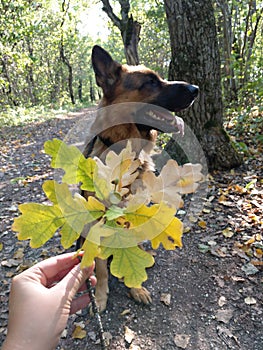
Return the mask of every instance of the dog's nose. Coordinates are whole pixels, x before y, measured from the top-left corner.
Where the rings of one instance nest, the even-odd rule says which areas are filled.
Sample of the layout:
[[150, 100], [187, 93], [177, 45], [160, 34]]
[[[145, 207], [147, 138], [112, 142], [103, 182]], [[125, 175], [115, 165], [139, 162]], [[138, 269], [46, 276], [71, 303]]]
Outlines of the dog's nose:
[[189, 85], [188, 88], [189, 90], [195, 99], [198, 95], [199, 89], [199, 87], [195, 85], [194, 85]]

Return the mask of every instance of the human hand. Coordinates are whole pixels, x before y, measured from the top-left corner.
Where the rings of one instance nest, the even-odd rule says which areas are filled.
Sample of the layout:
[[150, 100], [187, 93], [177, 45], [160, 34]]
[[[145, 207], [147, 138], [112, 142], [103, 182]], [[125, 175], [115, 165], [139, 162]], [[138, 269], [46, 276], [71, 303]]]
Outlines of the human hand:
[[66, 326], [69, 315], [88, 305], [90, 301], [89, 296], [86, 294], [74, 299], [75, 294], [86, 289], [85, 282], [89, 277], [93, 286], [96, 282], [95, 276], [91, 276], [94, 266], [80, 270], [79, 258], [73, 258], [76, 253], [68, 253], [62, 255], [50, 258], [41, 262], [26, 270], [19, 275], [13, 278], [10, 295], [9, 304], [9, 313], [8, 332], [7, 337], [3, 345], [2, 350], [26, 350], [50, 350], [55, 348], [59, 341], [62, 332]]

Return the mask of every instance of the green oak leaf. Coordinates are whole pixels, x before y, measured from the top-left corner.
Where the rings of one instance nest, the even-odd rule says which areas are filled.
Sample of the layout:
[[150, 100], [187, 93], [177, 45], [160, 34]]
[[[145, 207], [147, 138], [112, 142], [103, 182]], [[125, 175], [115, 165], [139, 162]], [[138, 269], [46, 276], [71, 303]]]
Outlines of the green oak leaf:
[[45, 142], [44, 147], [45, 152], [52, 157], [51, 164], [52, 168], [59, 168], [63, 169], [65, 173], [62, 179], [62, 181], [68, 184], [77, 184], [80, 182], [82, 183], [81, 188], [83, 190], [94, 192], [93, 179], [94, 172], [97, 166], [95, 161], [90, 158], [86, 159], [77, 147], [73, 146], [69, 146], [62, 141], [57, 139], [53, 139]]
[[124, 278], [124, 282], [127, 287], [140, 288], [143, 282], [147, 279], [147, 275], [145, 269], [152, 266], [154, 263], [154, 258], [148, 253], [136, 246], [127, 248], [119, 248], [103, 247], [102, 245], [100, 256], [102, 259], [106, 259], [111, 256], [113, 256], [113, 258], [110, 266], [110, 270], [113, 275], [119, 278]]
[[110, 220], [110, 221], [118, 218], [122, 216], [123, 216], [124, 209], [119, 207], [115, 205], [112, 205], [112, 206], [108, 208], [104, 216], [108, 219], [106, 220]]
[[[85, 198], [76, 193], [73, 198], [67, 184], [60, 184], [51, 180], [46, 182], [44, 187], [44, 191], [53, 190], [55, 194], [56, 198], [56, 202], [60, 209], [67, 223], [72, 229], [74, 231], [80, 235], [85, 225], [95, 220], [104, 214], [103, 210], [104, 206], [100, 207], [101, 203], [97, 200], [99, 206], [98, 211], [89, 211], [89, 209], [93, 209], [93, 205], [90, 204], [90, 202], [85, 200]], [[68, 233], [70, 231], [66, 230], [64, 231]]]

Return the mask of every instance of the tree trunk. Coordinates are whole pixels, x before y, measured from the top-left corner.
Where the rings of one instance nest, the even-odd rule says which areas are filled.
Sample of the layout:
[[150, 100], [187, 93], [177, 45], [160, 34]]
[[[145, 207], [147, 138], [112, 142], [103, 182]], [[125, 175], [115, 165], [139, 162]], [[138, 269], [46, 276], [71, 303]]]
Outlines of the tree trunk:
[[89, 85], [90, 97], [90, 101], [93, 102], [96, 100], [95, 95], [95, 91], [92, 78], [90, 75], [89, 80]]
[[[13, 92], [11, 79], [10, 79], [7, 66], [8, 66], [7, 61], [8, 63], [8, 56], [3, 56], [1, 57], [2, 69], [2, 73], [7, 83], [8, 84], [3, 85], [2, 90], [3, 95], [6, 95], [7, 102], [10, 103], [15, 106], [18, 106], [19, 104]], [[1, 103], [3, 103], [5, 101], [1, 100]]]
[[119, 0], [121, 8], [121, 18], [115, 15], [111, 6], [109, 0], [101, 0], [103, 4], [103, 11], [107, 13], [108, 17], [110, 18], [114, 25], [118, 27], [120, 31], [124, 46], [124, 50], [127, 64], [132, 65], [138, 65], [139, 63], [138, 49], [138, 45], [140, 38], [140, 34], [141, 26], [139, 22], [133, 20], [133, 15], [129, 14], [130, 8], [130, 4], [129, 0]]
[[68, 72], [68, 87], [71, 100], [71, 102], [74, 106], [75, 103], [75, 100], [73, 88], [73, 70], [71, 65], [68, 59], [65, 55], [64, 50], [63, 40], [61, 40], [60, 55], [62, 62], [67, 66]]
[[[28, 88], [29, 96], [31, 103], [33, 106], [37, 104], [38, 103], [36, 95], [35, 85], [33, 69], [32, 63], [28, 64], [26, 64], [27, 75], [26, 78], [28, 84]], [[29, 55], [29, 56], [32, 60], [34, 56], [33, 47], [31, 41], [30, 42], [29, 38], [26, 38], [26, 42]]]
[[[169, 73], [169, 79], [174, 80], [183, 80], [198, 85], [200, 89], [200, 94], [198, 99], [191, 108], [182, 114], [184, 121], [192, 130], [198, 139], [205, 154], [209, 169], [231, 168], [240, 165], [242, 161], [240, 156], [233, 147], [229, 138], [223, 127], [223, 108], [221, 86], [219, 51], [216, 34], [216, 28], [213, 8], [211, 0], [202, 0], [198, 1], [184, 0], [164, 0], [170, 36], [172, 56]], [[176, 146], [174, 141], [172, 140], [167, 144], [166, 151], [173, 157]]]
[[65, 20], [66, 15], [69, 9], [70, 4], [70, 0], [68, 0], [68, 1], [67, 5], [65, 0], [63, 0], [62, 5], [62, 15], [63, 13], [62, 21], [60, 26], [61, 28], [60, 47], [60, 57], [63, 63], [67, 66], [68, 72], [68, 87], [71, 100], [71, 102], [74, 106], [75, 100], [73, 88], [73, 68], [65, 54], [64, 45], [64, 35], [63, 28]]

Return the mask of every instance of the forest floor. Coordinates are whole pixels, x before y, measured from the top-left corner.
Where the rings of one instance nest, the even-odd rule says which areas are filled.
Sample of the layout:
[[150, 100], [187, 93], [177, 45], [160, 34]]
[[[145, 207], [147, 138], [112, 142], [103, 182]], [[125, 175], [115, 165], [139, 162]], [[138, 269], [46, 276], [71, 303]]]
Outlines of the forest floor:
[[[244, 133], [242, 142], [246, 147], [245, 163], [240, 168], [229, 171], [222, 171], [209, 175], [207, 195], [197, 199], [202, 202], [202, 210], [194, 211], [186, 225], [188, 229], [183, 238], [183, 248], [173, 251], [157, 250], [154, 267], [148, 270], [148, 278], [145, 285], [152, 295], [152, 304], [148, 306], [137, 304], [130, 298], [128, 289], [114, 277], [110, 277], [110, 291], [107, 310], [102, 315], [102, 322], [110, 344], [109, 349], [156, 350], [186, 349], [191, 350], [226, 350], [230, 349], [251, 350], [263, 350], [263, 292], [262, 258], [263, 250], [262, 236], [263, 222], [263, 159], [262, 144], [256, 142], [253, 133]], [[0, 174], [0, 252], [1, 256], [0, 289], [1, 312], [0, 317], [0, 344], [5, 338], [8, 315], [8, 294], [12, 277], [36, 262], [62, 252], [59, 237], [55, 237], [39, 249], [31, 249], [27, 241], [18, 241], [11, 227], [13, 220], [18, 214], [18, 204], [26, 202], [46, 202], [41, 186], [44, 180], [54, 177], [49, 158], [43, 151], [44, 142], [53, 138], [64, 139], [70, 129], [89, 112], [85, 110], [80, 113], [73, 113], [56, 117], [43, 122], [37, 122], [15, 127], [1, 127], [0, 132], [0, 149], [1, 153]], [[98, 328], [94, 318], [85, 313], [72, 315], [57, 349], [64, 350], [79, 349], [100, 350]], [[185, 215], [183, 209], [179, 215]]]

